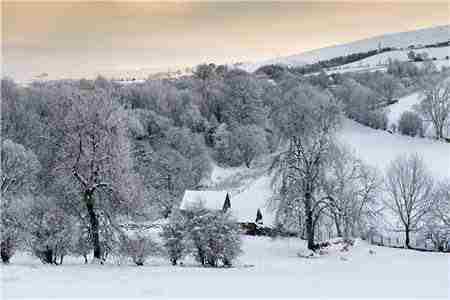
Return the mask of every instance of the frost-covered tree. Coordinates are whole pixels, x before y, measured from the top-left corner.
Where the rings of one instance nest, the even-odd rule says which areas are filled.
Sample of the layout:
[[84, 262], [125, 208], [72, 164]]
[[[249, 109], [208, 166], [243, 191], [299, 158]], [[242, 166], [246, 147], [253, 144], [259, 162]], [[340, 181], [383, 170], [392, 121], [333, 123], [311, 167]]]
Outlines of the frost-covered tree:
[[322, 199], [326, 205], [335, 224], [337, 235], [348, 239], [362, 233], [370, 220], [375, 217], [376, 203], [380, 183], [375, 170], [366, 165], [358, 159], [344, 146], [340, 145], [335, 147], [330, 156], [329, 163], [324, 175], [323, 184], [323, 190], [325, 195]]
[[309, 249], [314, 249], [314, 226], [323, 209], [318, 196], [321, 178], [326, 165], [330, 150], [332, 149], [334, 133], [339, 126], [341, 118], [341, 108], [331, 96], [309, 86], [302, 86], [295, 88], [286, 94], [284, 105], [276, 112], [276, 122], [284, 136], [289, 142], [288, 149], [277, 158], [275, 166], [277, 166], [279, 176], [277, 177], [282, 179], [285, 196], [280, 198], [280, 208], [285, 199], [296, 199], [292, 202], [295, 206], [304, 205], [306, 233]]
[[40, 168], [40, 164], [36, 156], [32, 150], [26, 149], [21, 145], [14, 142], [8, 139], [2, 140], [1, 153], [1, 192], [3, 197], [9, 194], [22, 193], [28, 193], [35, 183], [36, 176]]
[[140, 188], [139, 179], [133, 171], [133, 164], [130, 152], [130, 145], [125, 120], [126, 116], [122, 108], [106, 90], [93, 91], [79, 91], [75, 96], [68, 113], [63, 122], [64, 138], [60, 148], [59, 161], [54, 170], [55, 174], [62, 177], [70, 177], [79, 189], [81, 195], [80, 204], [86, 214], [89, 223], [90, 237], [94, 252], [94, 259], [100, 260], [103, 256], [100, 242], [99, 211], [113, 223], [117, 215], [127, 215], [131, 216], [142, 208], [142, 202], [143, 192]]
[[15, 251], [26, 226], [26, 219], [24, 213], [24, 209], [29, 201], [29, 196], [34, 189], [36, 182], [36, 176], [40, 168], [40, 164], [35, 155], [31, 150], [27, 150], [23, 146], [8, 139], [3, 139], [1, 146], [1, 192], [0, 245], [1, 258], [4, 263], [8, 263]]
[[439, 182], [434, 196], [436, 200], [435, 206], [433, 208], [433, 212], [434, 216], [438, 218], [446, 227], [450, 229], [450, 181], [447, 179]]
[[423, 119], [432, 123], [435, 131], [435, 135], [438, 140], [444, 138], [446, 127], [450, 125], [450, 81], [448, 80], [437, 82], [435, 80], [431, 80], [425, 84], [423, 91], [424, 98], [416, 108], [418, 112], [422, 115]]
[[405, 233], [405, 246], [410, 249], [410, 233], [416, 231], [421, 227], [424, 216], [429, 213], [433, 207], [433, 180], [428, 171], [422, 159], [417, 155], [401, 156], [392, 161], [386, 175], [385, 184], [385, 188], [387, 195], [386, 205], [398, 218], [402, 226]]
[[266, 135], [263, 129], [254, 125], [248, 125], [246, 126], [238, 127], [233, 131], [233, 135], [236, 140], [236, 145], [240, 151], [239, 151], [242, 156], [242, 159], [246, 166], [249, 168], [252, 161], [259, 155], [265, 152], [267, 148]]
[[263, 124], [266, 114], [266, 112], [263, 106], [262, 97], [262, 89], [258, 81], [249, 74], [240, 70], [231, 70], [225, 77], [225, 92], [224, 111], [223, 113], [225, 122], [229, 124], [236, 122], [244, 125], [257, 124]]

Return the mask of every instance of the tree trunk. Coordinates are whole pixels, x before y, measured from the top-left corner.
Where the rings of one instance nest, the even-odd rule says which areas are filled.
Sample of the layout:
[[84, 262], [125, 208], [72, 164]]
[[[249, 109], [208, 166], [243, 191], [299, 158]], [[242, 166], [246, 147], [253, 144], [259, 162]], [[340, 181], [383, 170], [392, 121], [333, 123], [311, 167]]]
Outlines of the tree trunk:
[[1, 242], [0, 250], [0, 254], [2, 261], [4, 264], [8, 264], [10, 259], [9, 246], [9, 240], [7, 237], [6, 240]]
[[314, 234], [313, 221], [312, 200], [312, 195], [310, 192], [306, 192], [305, 195], [305, 201], [306, 221], [306, 225], [307, 241], [308, 241], [307, 245], [308, 249], [313, 250], [314, 250]]
[[409, 228], [406, 228], [405, 233], [405, 242], [406, 248], [411, 249], [410, 242], [410, 232]]
[[46, 246], [46, 250], [43, 251], [42, 258], [43, 263], [53, 264], [53, 250], [51, 248], [47, 247]]
[[88, 212], [90, 225], [91, 235], [91, 240], [94, 251], [94, 259], [96, 259], [101, 260], [102, 256], [101, 255], [101, 250], [99, 234], [99, 221], [94, 209], [93, 196], [91, 192], [85, 192], [85, 199], [86, 207]]
[[342, 232], [340, 224], [337, 216], [335, 214], [334, 217], [336, 227], [337, 235], [338, 237], [342, 237]]

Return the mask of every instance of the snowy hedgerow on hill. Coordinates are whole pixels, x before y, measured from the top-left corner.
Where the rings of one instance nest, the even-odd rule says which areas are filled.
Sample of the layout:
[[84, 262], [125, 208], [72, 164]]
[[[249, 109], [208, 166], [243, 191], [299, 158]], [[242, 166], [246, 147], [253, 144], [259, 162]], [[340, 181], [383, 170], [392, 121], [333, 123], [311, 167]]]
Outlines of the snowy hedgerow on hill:
[[399, 130], [402, 134], [412, 136], [423, 135], [423, 129], [422, 120], [418, 114], [410, 111], [406, 111], [402, 113], [402, 114], [399, 121], [398, 128]]
[[176, 211], [170, 216], [170, 222], [164, 226], [162, 231], [161, 236], [163, 240], [163, 245], [166, 249], [167, 255], [172, 265], [177, 265], [178, 261], [184, 257], [188, 252], [188, 239], [186, 227], [186, 220], [180, 212]]

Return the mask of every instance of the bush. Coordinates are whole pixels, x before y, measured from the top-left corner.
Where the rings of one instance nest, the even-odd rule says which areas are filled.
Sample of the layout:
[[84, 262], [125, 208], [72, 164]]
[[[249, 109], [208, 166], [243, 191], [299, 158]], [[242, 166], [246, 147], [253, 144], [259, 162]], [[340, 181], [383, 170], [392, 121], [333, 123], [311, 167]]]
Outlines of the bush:
[[1, 210], [0, 219], [0, 254], [2, 262], [6, 264], [10, 262], [10, 259], [14, 254], [19, 243], [20, 237], [22, 233], [21, 228], [24, 226], [20, 223], [23, 223], [25, 218], [22, 218], [20, 211], [20, 207], [16, 205], [18, 201], [11, 201], [11, 199], [3, 196], [0, 205], [0, 212]]
[[136, 233], [129, 235], [122, 235], [120, 239], [120, 252], [123, 256], [130, 257], [135, 264], [139, 266], [143, 265], [148, 257], [158, 252], [158, 248], [157, 244], [148, 237], [140, 233]]
[[41, 198], [35, 200], [29, 218], [30, 223], [29, 228], [30, 241], [32, 253], [36, 256], [44, 263], [55, 264], [62, 264], [64, 256], [67, 254], [72, 247], [74, 230], [72, 229], [76, 226], [73, 218], [65, 213], [62, 209], [56, 206], [51, 199], [45, 199]]
[[220, 263], [224, 266], [231, 266], [232, 262], [241, 252], [241, 246], [242, 242], [239, 233], [239, 227], [236, 221], [232, 219], [230, 214], [219, 211], [212, 211], [201, 208], [197, 208], [192, 211], [188, 212], [188, 218], [187, 227], [189, 231], [189, 236], [193, 243], [194, 247], [194, 258], [203, 265], [208, 265], [216, 268]]
[[91, 243], [89, 239], [89, 227], [80, 225], [76, 227], [76, 231], [74, 234], [74, 242], [73, 247], [70, 252], [75, 256], [81, 256], [84, 258], [84, 262], [88, 264], [88, 254], [93, 250], [92, 247]]
[[423, 128], [422, 121], [419, 115], [416, 113], [410, 111], [406, 111], [404, 112], [403, 112], [399, 121], [398, 128], [401, 133], [405, 135], [414, 136], [420, 135], [421, 137], [423, 134]]
[[178, 261], [184, 257], [188, 253], [188, 249], [187, 245], [188, 241], [187, 238], [186, 221], [184, 217], [178, 212], [174, 212], [171, 216], [169, 223], [164, 226], [161, 235], [166, 252], [172, 265], [177, 265]]
[[368, 118], [366, 123], [363, 122], [363, 124], [375, 129], [380, 129], [385, 130], [387, 129], [388, 121], [386, 113], [383, 111], [374, 111], [369, 113], [368, 114]]

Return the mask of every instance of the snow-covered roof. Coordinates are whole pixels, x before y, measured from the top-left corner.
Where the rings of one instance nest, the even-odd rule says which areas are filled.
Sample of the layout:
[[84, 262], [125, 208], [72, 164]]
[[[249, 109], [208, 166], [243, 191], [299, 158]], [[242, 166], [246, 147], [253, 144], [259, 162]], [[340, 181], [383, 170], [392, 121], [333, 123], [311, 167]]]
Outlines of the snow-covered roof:
[[[180, 209], [188, 209], [193, 206], [197, 204], [201, 203], [201, 205], [207, 209], [214, 210], [220, 210], [222, 209], [227, 195], [227, 191], [202, 191], [186, 190], [183, 197], [182, 201], [180, 205]], [[233, 206], [231, 196], [230, 194], [231, 206]]]

